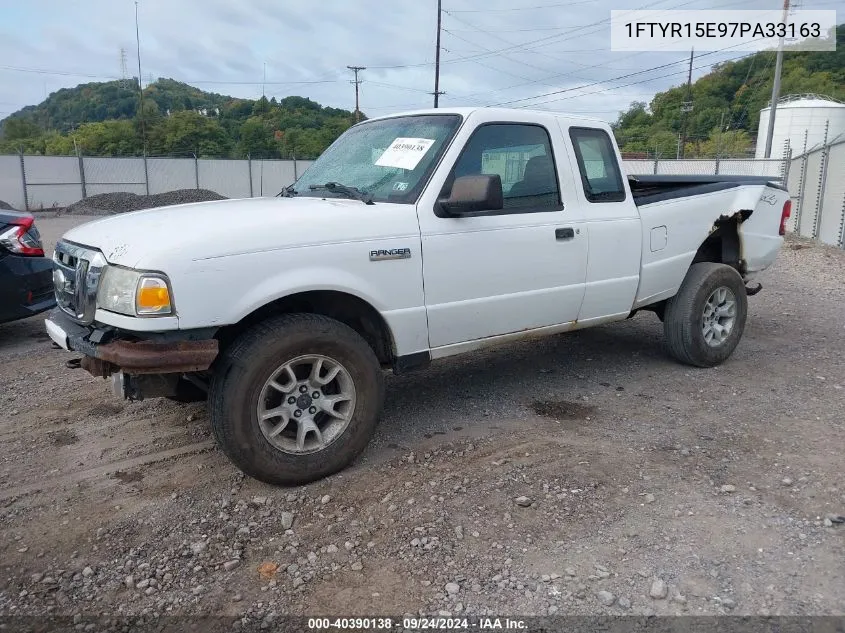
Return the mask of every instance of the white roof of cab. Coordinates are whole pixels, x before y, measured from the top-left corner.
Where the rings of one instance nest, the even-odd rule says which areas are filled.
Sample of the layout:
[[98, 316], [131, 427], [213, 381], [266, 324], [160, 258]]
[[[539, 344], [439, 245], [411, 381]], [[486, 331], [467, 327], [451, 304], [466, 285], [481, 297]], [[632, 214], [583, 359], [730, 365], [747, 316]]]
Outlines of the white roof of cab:
[[519, 120], [520, 116], [528, 113], [586, 121], [598, 122], [604, 124], [608, 124], [604, 120], [594, 117], [586, 117], [582, 115], [563, 112], [518, 108], [476, 107], [441, 107], [399, 112], [368, 119], [370, 121], [405, 116], [436, 114], [459, 114], [466, 118], [474, 112], [482, 110], [488, 113], [498, 114], [503, 120], [515, 119]]

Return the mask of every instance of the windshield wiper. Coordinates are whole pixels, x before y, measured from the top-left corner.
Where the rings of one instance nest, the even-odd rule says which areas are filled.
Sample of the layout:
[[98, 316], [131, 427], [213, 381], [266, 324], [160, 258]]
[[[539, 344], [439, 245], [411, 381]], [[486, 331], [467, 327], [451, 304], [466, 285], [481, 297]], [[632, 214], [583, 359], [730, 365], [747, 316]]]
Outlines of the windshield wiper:
[[296, 196], [298, 192], [296, 192], [294, 188], [294, 183], [286, 187], [275, 196], [278, 197], [292, 197]]
[[323, 185], [310, 185], [309, 188], [311, 191], [322, 190], [326, 190], [332, 193], [337, 193], [353, 199], [359, 200], [369, 205], [375, 204], [373, 203], [372, 196], [365, 191], [361, 191], [355, 187], [351, 187], [335, 182], [329, 182]]

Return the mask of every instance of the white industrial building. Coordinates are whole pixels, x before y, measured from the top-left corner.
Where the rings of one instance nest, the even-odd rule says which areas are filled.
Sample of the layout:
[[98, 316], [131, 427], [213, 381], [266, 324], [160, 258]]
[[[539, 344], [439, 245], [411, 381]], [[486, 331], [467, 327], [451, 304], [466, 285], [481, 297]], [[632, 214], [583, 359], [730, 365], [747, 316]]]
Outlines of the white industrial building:
[[[791, 95], [780, 98], [776, 109], [771, 158], [784, 158], [791, 147], [793, 157], [845, 137], [845, 104], [824, 96], [816, 95]], [[759, 159], [764, 157], [771, 107], [761, 109], [755, 157]]]

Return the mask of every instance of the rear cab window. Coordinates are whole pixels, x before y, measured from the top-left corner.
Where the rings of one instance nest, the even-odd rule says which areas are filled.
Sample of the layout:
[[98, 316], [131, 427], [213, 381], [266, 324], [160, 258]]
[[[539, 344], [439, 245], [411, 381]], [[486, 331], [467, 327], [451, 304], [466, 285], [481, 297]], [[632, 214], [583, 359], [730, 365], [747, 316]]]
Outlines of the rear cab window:
[[574, 148], [585, 196], [589, 202], [597, 203], [625, 201], [626, 197], [620, 165], [617, 159], [612, 140], [603, 129], [573, 127], [568, 131]]

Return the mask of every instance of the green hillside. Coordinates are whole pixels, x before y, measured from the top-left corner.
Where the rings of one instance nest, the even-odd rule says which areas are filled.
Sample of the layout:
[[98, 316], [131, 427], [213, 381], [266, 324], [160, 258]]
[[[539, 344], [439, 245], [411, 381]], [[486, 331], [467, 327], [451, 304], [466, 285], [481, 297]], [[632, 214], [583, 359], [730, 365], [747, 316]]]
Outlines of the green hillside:
[[[694, 106], [687, 123], [686, 156], [743, 155], [753, 148], [758, 126], [760, 110], [769, 104], [775, 63], [775, 52], [762, 52], [738, 61], [719, 64], [709, 73], [692, 84], [692, 99]], [[686, 98], [686, 87], [682, 85], [657, 94], [650, 103], [636, 102], [621, 114], [614, 127], [622, 152], [646, 152], [675, 157], [682, 124], [681, 104]], [[781, 95], [814, 93], [845, 101], [845, 24], [837, 26], [837, 50], [833, 52], [784, 52]]]
[[345, 110], [325, 107], [307, 98], [292, 96], [280, 100], [263, 98], [256, 100], [243, 99], [207, 92], [171, 79], [160, 79], [144, 88], [144, 117], [139, 116], [137, 84], [135, 80], [83, 84], [76, 87], [57, 91], [39, 105], [26, 107], [0, 122], [0, 153], [23, 151], [30, 153], [61, 155], [74, 153], [74, 142], [85, 155], [118, 156], [140, 155], [144, 148], [143, 137], [147, 138], [147, 152], [151, 155], [198, 155], [212, 157], [266, 157], [316, 157], [353, 122], [353, 113]]
[[[291, 96], [278, 101], [240, 99], [204, 91], [171, 79], [160, 79], [144, 88], [144, 114], [140, 117], [135, 80], [85, 84], [55, 92], [39, 105], [26, 107], [0, 122], [0, 153], [20, 152], [61, 155], [74, 153], [76, 146], [86, 155], [117, 156], [140, 155], [145, 150], [151, 155], [197, 155], [207, 157], [316, 157], [353, 122], [353, 112], [323, 106], [307, 98]], [[773, 76], [775, 53], [762, 52], [735, 62], [719, 64], [692, 85], [693, 110], [688, 117], [685, 156], [744, 156], [753, 150], [760, 110], [768, 104]], [[655, 95], [649, 103], [635, 102], [615, 121], [614, 130], [623, 152], [675, 157], [682, 124], [681, 104], [686, 98], [686, 87], [681, 85]], [[845, 24], [838, 27], [836, 52], [785, 52], [781, 94], [816, 93], [845, 101]]]

